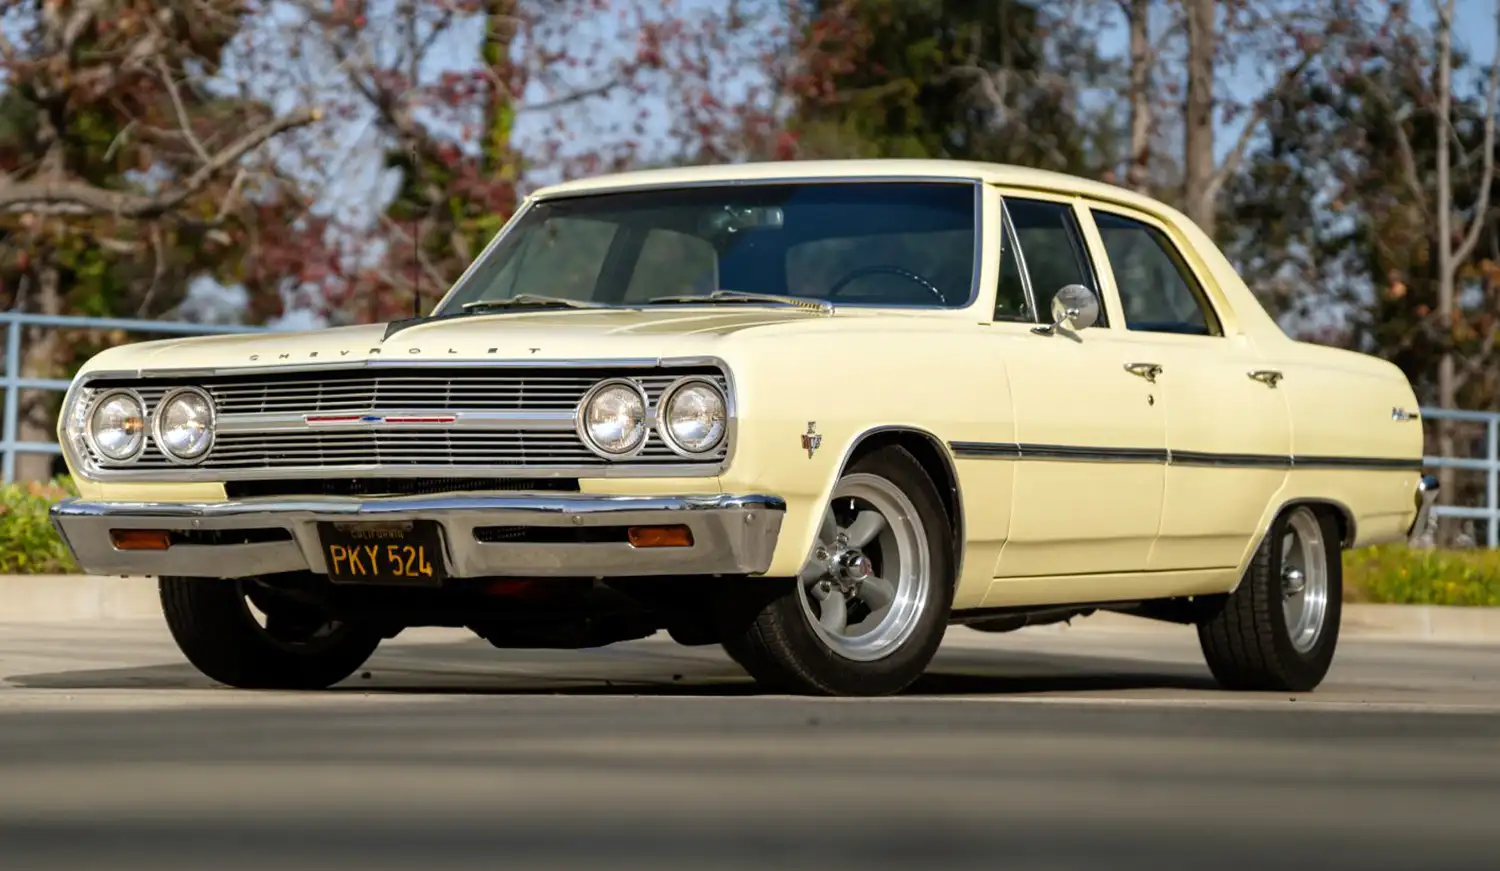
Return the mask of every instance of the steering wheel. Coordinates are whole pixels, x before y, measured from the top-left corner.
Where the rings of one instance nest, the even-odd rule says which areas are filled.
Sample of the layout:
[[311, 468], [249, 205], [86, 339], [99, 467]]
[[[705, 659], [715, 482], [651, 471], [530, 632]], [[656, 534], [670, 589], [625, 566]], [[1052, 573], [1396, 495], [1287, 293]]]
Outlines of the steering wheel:
[[888, 274], [903, 278], [921, 287], [941, 305], [946, 305], [947, 301], [943, 294], [933, 282], [918, 274], [900, 267], [884, 265], [875, 265], [855, 269], [834, 283], [826, 293], [829, 298], [836, 296], [845, 285], [861, 277], [879, 274]]

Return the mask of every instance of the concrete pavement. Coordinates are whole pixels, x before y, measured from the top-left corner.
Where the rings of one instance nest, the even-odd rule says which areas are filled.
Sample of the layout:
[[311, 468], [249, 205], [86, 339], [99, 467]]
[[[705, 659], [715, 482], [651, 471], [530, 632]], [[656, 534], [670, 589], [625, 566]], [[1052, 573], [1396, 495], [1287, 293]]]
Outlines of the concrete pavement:
[[386, 645], [361, 676], [326, 694], [245, 693], [212, 686], [182, 662], [157, 619], [138, 621], [0, 624], [0, 865], [6, 868], [427, 869], [468, 868], [1237, 868], [1496, 868], [1500, 849], [1500, 647], [1357, 640], [1345, 644], [1325, 689], [1297, 697], [1228, 694], [1212, 687], [1190, 631], [1038, 630], [998, 636], [955, 630], [928, 678], [902, 699], [866, 701], [762, 697], [715, 648], [683, 648], [654, 640], [589, 651], [498, 651], [456, 632], [423, 630]]

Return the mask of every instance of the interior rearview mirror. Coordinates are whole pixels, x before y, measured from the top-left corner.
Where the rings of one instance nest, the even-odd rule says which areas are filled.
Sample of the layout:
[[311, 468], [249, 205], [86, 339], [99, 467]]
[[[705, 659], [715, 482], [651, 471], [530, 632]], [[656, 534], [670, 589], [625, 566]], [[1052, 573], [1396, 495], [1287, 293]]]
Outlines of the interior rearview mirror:
[[1033, 327], [1033, 332], [1044, 335], [1051, 335], [1060, 328], [1073, 332], [1088, 328], [1097, 322], [1099, 314], [1099, 306], [1098, 299], [1092, 291], [1083, 285], [1073, 284], [1061, 288], [1053, 298], [1051, 304], [1052, 323]]

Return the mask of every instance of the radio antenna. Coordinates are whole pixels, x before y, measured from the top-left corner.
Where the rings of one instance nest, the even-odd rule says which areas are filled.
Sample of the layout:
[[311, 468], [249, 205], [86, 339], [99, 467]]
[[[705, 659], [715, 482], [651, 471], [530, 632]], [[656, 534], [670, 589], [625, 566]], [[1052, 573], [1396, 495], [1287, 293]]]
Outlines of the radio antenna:
[[[413, 288], [413, 318], [421, 318], [421, 309], [420, 216], [418, 210], [414, 208], [412, 220]], [[414, 144], [411, 148], [411, 178], [414, 197], [418, 180], [418, 162], [417, 149]]]

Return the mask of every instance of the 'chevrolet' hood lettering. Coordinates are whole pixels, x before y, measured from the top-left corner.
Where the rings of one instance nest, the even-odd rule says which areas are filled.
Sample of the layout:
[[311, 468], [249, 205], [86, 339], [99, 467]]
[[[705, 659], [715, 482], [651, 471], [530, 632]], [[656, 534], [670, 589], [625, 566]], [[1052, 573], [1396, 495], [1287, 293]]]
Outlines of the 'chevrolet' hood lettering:
[[871, 310], [840, 314], [838, 328], [828, 318], [791, 308], [691, 308], [511, 312], [436, 319], [404, 328], [387, 338], [385, 324], [360, 325], [294, 333], [255, 333], [171, 339], [120, 346], [91, 359], [88, 370], [224, 369], [409, 360], [614, 360], [713, 355], [723, 340], [747, 331], [811, 331], [848, 328], [850, 319], [888, 320]]

